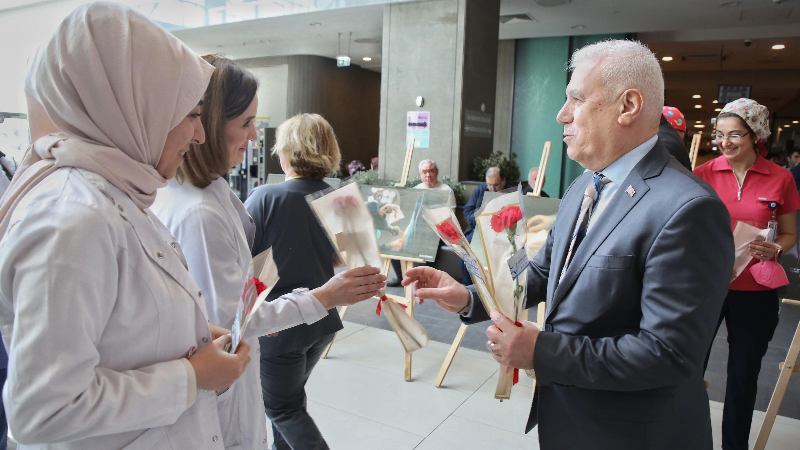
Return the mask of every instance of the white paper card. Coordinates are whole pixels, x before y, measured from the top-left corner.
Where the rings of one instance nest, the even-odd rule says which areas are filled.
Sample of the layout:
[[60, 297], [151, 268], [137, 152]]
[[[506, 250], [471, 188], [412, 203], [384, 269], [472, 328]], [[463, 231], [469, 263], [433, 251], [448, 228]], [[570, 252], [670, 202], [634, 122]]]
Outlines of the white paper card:
[[761, 229], [742, 222], [738, 222], [733, 232], [735, 247], [735, 255], [734, 272], [737, 277], [742, 273], [752, 259], [752, 257], [749, 252], [749, 244], [756, 240], [762, 240], [766, 238], [769, 229]]
[[527, 270], [528, 264], [526, 249], [522, 248], [509, 258], [508, 263], [511, 273], [512, 279], [516, 280], [519, 276]]

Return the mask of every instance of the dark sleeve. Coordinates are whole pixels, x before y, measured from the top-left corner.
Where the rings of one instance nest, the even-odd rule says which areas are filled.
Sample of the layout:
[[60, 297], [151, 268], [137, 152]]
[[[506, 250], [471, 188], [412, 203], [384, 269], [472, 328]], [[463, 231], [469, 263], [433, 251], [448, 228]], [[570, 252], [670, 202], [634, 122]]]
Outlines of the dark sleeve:
[[641, 317], [638, 329], [612, 337], [594, 338], [550, 332], [540, 332], [535, 348], [534, 363], [538, 384], [545, 385], [555, 383], [589, 389], [621, 391], [634, 391], [674, 385], [702, 370], [705, 356], [714, 335], [722, 304], [728, 291], [734, 258], [734, 247], [729, 214], [723, 203], [717, 197], [698, 197], [681, 206], [658, 234], [646, 255], [641, 296]]
[[688, 170], [692, 171], [691, 162], [688, 152], [684, 143], [677, 131], [672, 126], [662, 115], [662, 120], [659, 127], [658, 136], [659, 139], [671, 155], [676, 158], [676, 160]]
[[476, 188], [473, 192], [469, 200], [465, 205], [463, 211], [465, 219], [470, 226], [473, 227], [475, 226], [475, 211], [479, 208], [484, 192], [483, 185]]
[[800, 164], [790, 169], [790, 173], [791, 173], [794, 179], [795, 185], [797, 190], [800, 192]]
[[265, 195], [264, 189], [255, 189], [245, 201], [244, 206], [253, 220], [255, 225], [255, 236], [251, 252], [254, 257], [265, 250], [265, 238], [268, 226], [269, 212], [267, 207], [268, 195]]

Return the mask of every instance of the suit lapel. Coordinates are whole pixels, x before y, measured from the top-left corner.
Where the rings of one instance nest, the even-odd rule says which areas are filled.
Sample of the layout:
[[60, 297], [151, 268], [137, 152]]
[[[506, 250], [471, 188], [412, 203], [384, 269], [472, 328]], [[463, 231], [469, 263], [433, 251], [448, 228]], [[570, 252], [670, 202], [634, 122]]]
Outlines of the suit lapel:
[[[589, 259], [614, 230], [617, 226], [646, 194], [650, 189], [645, 180], [659, 175], [668, 161], [670, 156], [661, 143], [657, 142], [654, 148], [641, 160], [620, 185], [614, 196], [576, 251], [569, 266], [565, 271], [563, 279], [555, 287], [552, 298], [549, 302], [545, 319], [548, 320], [561, 301], [579, 276]], [[558, 277], [563, 266], [564, 255], [559, 255], [558, 273], [551, 272], [551, 276]], [[570, 240], [561, 244], [559, 251], [565, 253]], [[633, 187], [635, 194], [630, 196], [626, 191], [629, 186]], [[570, 230], [577, 219], [576, 214], [570, 225]]]

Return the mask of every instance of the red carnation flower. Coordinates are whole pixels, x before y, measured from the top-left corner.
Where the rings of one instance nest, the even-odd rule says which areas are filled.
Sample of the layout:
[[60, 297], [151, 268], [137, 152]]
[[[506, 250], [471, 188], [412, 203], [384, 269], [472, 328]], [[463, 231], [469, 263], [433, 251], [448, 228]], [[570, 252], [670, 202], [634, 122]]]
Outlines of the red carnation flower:
[[452, 223], [451, 219], [447, 219], [436, 227], [437, 231], [439, 232], [440, 236], [452, 244], [460, 244], [460, 238], [459, 234], [456, 230]]
[[261, 293], [267, 289], [267, 286], [256, 277], [252, 277], [255, 284], [257, 292], [257, 295]]
[[516, 224], [523, 218], [523, 214], [521, 210], [518, 206], [508, 206], [503, 208], [496, 214], [491, 217], [491, 226], [494, 231], [499, 233], [506, 229], [510, 230], [516, 227]]

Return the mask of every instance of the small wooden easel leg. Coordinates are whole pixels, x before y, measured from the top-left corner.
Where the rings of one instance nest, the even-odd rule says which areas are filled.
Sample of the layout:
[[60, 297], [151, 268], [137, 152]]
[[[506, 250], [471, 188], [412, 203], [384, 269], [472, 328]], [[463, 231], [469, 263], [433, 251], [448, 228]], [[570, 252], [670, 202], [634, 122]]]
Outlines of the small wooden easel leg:
[[753, 450], [764, 450], [776, 418], [781, 403], [787, 388], [788, 383], [791, 376], [796, 367], [798, 356], [800, 352], [800, 323], [798, 326], [788, 352], [786, 361], [780, 365], [781, 369], [778, 381], [766, 412], [764, 420], [760, 428]]
[[[414, 306], [413, 289], [411, 284], [404, 287], [407, 304], [406, 312], [410, 317], [414, 318]], [[404, 381], [411, 381], [411, 373], [412, 353], [405, 353], [405, 362]], [[401, 261], [401, 268], [403, 273], [399, 275], [402, 278], [407, 271], [413, 268], [413, 262], [409, 261]]]
[[[333, 339], [328, 345], [322, 354], [321, 358], [326, 359], [331, 348], [334, 342], [336, 337], [336, 332]], [[345, 316], [348, 306], [343, 306], [340, 311], [339, 316], [340, 314], [340, 320], [343, 320]]]
[[437, 377], [435, 384], [436, 387], [441, 387], [442, 384], [456, 353], [461, 343], [468, 328], [468, 325], [462, 323], [450, 348], [442, 366]]

